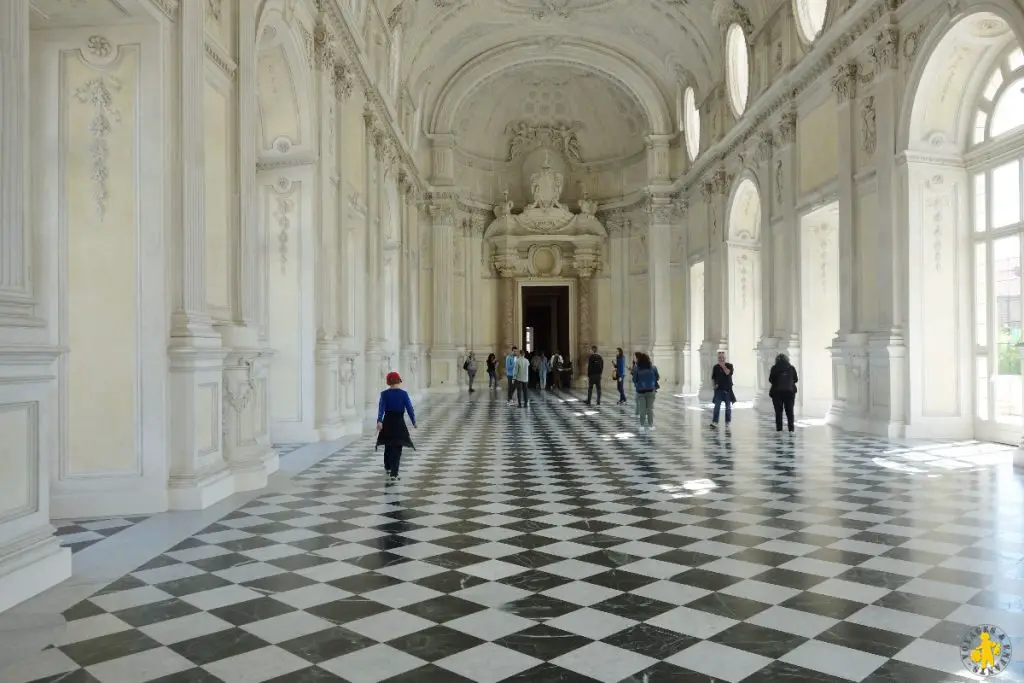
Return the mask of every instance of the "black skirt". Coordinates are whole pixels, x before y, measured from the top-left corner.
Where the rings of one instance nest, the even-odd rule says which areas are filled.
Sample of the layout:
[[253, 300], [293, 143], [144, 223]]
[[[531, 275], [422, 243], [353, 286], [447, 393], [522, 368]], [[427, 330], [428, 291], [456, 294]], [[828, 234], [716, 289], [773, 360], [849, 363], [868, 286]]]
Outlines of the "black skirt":
[[401, 446], [415, 449], [406, 424], [404, 418], [404, 411], [389, 411], [384, 414], [381, 429], [377, 436], [376, 445], [375, 450], [381, 446]]

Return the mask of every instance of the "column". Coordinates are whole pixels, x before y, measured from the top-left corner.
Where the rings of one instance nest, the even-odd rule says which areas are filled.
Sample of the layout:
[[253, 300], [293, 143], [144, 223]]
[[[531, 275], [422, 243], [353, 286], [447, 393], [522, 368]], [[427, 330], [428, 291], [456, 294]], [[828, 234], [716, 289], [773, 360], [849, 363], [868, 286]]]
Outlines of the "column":
[[610, 320], [611, 339], [617, 345], [623, 347], [627, 354], [631, 352], [629, 346], [629, 334], [627, 325], [628, 297], [628, 283], [629, 249], [628, 240], [624, 240], [625, 222], [621, 212], [617, 210], [610, 213], [603, 219], [609, 235], [609, 255], [608, 272], [610, 276], [611, 310], [614, 312]]
[[895, 156], [902, 102], [904, 94], [899, 71], [899, 28], [890, 24], [881, 31], [871, 51], [876, 71], [873, 99], [876, 136], [874, 155], [876, 170], [878, 213], [876, 241], [877, 275], [877, 290], [880, 294], [878, 328], [869, 335], [869, 380], [871, 387], [880, 386], [882, 391], [869, 390], [868, 408], [872, 431], [894, 439], [904, 435], [909, 400], [905, 332], [905, 302], [907, 298], [906, 276], [909, 260], [907, 249], [907, 229], [901, 213], [901, 205], [905, 199]]
[[586, 386], [587, 360], [591, 352], [590, 347], [597, 344], [593, 337], [592, 322], [592, 299], [591, 294], [592, 278], [592, 272], [582, 268], [578, 273], [578, 285], [577, 300], [578, 312], [577, 344], [578, 346], [576, 356], [571, 359], [576, 383], [581, 386]]
[[[356, 378], [360, 347], [357, 298], [363, 290], [361, 272], [364, 264], [360, 241], [365, 212], [363, 207], [344, 197], [340, 189], [344, 187], [343, 166], [340, 160], [344, 159], [354, 145], [361, 144], [359, 131], [347, 126], [336, 125], [334, 130], [335, 184], [336, 189], [334, 227], [336, 231], [336, 258], [337, 268], [335, 284], [338, 293], [335, 319], [338, 338], [338, 392], [339, 412], [345, 434], [359, 434], [362, 429], [362, 421], [357, 411]], [[353, 89], [353, 74], [349, 66], [341, 61], [335, 61], [332, 81], [336, 106], [336, 117], [340, 120], [345, 107], [350, 105], [349, 99]]]
[[833, 91], [837, 99], [838, 145], [838, 162], [837, 177], [839, 204], [838, 230], [840, 283], [840, 328], [832, 345], [833, 376], [841, 379], [833, 383], [841, 393], [834, 394], [826, 419], [827, 423], [846, 428], [861, 428], [867, 412], [867, 372], [866, 349], [868, 335], [858, 329], [860, 313], [856, 294], [858, 252], [856, 234], [857, 197], [854, 184], [856, 131], [857, 127], [854, 112], [860, 75], [858, 63], [840, 65], [832, 81]]
[[365, 302], [365, 320], [366, 338], [364, 363], [363, 410], [371, 410], [375, 404], [382, 380], [381, 361], [383, 351], [379, 325], [381, 317], [380, 264], [381, 254], [380, 197], [378, 192], [381, 181], [380, 168], [384, 142], [383, 133], [378, 129], [375, 115], [367, 108], [363, 114], [366, 133], [365, 142], [365, 167], [367, 210], [365, 232], [366, 257], [365, 278], [361, 289]]
[[402, 244], [401, 248], [402, 258], [400, 269], [400, 281], [402, 304], [401, 319], [401, 366], [407, 390], [417, 395], [422, 389], [421, 378], [419, 374], [419, 355], [418, 342], [419, 320], [419, 269], [417, 251], [419, 245], [418, 224], [418, 212], [414, 183], [403, 174], [400, 184]]
[[432, 222], [433, 310], [432, 341], [430, 356], [431, 387], [436, 388], [456, 388], [458, 379], [457, 354], [454, 344], [453, 327], [453, 257], [455, 224], [454, 207], [447, 201], [430, 204]]
[[259, 201], [256, 176], [256, 142], [259, 137], [256, 49], [256, 6], [244, 2], [239, 8], [238, 23], [239, 56], [237, 102], [239, 154], [238, 175], [239, 226], [235, 237], [233, 291], [233, 326], [222, 327], [223, 343], [228, 352], [224, 362], [224, 456], [235, 477], [236, 490], [253, 490], [266, 486], [268, 475], [277, 470], [279, 462], [270, 442], [269, 411], [258, 408], [267, 405], [268, 395], [266, 372], [271, 357], [261, 346], [258, 326], [261, 295]]
[[[58, 430], [56, 364], [58, 351], [44, 344], [46, 328], [39, 327], [39, 344], [26, 345], [25, 330], [6, 327], [33, 322], [36, 301], [31, 292], [29, 199], [27, 180], [30, 176], [30, 127], [29, 104], [30, 83], [29, 26], [30, 9], [28, 0], [9, 0], [0, 4], [0, 442], [3, 454], [0, 469], [3, 493], [0, 501], [0, 557], [0, 613], [68, 578], [71, 573], [70, 551], [59, 546], [50, 523], [50, 501], [49, 460], [56, 454]], [[19, 642], [13, 633], [5, 636], [6, 646]]]
[[[172, 279], [173, 307], [169, 345], [171, 406], [169, 455], [169, 501], [172, 509], [202, 509], [234, 493], [234, 482], [224, 456], [222, 436], [223, 365], [227, 354], [207, 312], [205, 278], [204, 94], [205, 80], [205, 3], [182, 3], [179, 9], [179, 22], [170, 29], [177, 31], [177, 53], [168, 63], [174, 69], [177, 88], [171, 100], [178, 107], [172, 116], [172, 163], [176, 181], [172, 196]], [[211, 423], [199, 425], [197, 421], [204, 418]]]
[[320, 440], [335, 440], [345, 433], [341, 413], [343, 388], [340, 381], [340, 344], [336, 336], [338, 307], [336, 295], [338, 252], [338, 234], [336, 217], [337, 191], [335, 180], [337, 174], [336, 143], [337, 116], [335, 86], [335, 40], [322, 17], [313, 30], [314, 64], [313, 75], [316, 119], [318, 126], [316, 133], [319, 154], [314, 182], [315, 190], [314, 218], [317, 246], [314, 262], [316, 294], [314, 303], [316, 315], [315, 373], [316, 389], [316, 428]]
[[676, 375], [676, 351], [673, 341], [673, 322], [671, 262], [673, 248], [672, 237], [672, 226], [675, 216], [675, 206], [673, 198], [667, 194], [652, 194], [647, 203], [648, 223], [648, 275], [650, 294], [650, 338], [651, 356], [666, 384], [673, 381]]
[[513, 345], [518, 345], [515, 325], [516, 297], [517, 286], [515, 269], [503, 268], [499, 265], [499, 271], [502, 277], [501, 286], [501, 303], [500, 307], [502, 343], [497, 356], [503, 359]]
[[728, 251], [726, 243], [727, 229], [726, 223], [727, 209], [725, 205], [731, 186], [731, 177], [720, 168], [712, 174], [710, 179], [702, 184], [701, 189], [707, 213], [707, 224], [709, 228], [709, 251], [705, 266], [705, 310], [704, 314], [705, 330], [704, 340], [700, 349], [702, 375], [700, 381], [699, 400], [710, 401], [714, 395], [710, 379], [711, 368], [715, 364], [718, 351], [729, 352], [727, 332], [729, 309], [729, 276]]

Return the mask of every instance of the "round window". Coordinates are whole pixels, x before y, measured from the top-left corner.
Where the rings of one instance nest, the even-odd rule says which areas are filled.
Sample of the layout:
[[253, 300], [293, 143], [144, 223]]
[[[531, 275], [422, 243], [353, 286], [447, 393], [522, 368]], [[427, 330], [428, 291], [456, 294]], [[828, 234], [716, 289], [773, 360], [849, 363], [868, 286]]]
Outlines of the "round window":
[[728, 30], [726, 39], [727, 61], [727, 82], [729, 98], [735, 114], [738, 118], [744, 113], [749, 93], [749, 54], [743, 29], [737, 24], [733, 24]]

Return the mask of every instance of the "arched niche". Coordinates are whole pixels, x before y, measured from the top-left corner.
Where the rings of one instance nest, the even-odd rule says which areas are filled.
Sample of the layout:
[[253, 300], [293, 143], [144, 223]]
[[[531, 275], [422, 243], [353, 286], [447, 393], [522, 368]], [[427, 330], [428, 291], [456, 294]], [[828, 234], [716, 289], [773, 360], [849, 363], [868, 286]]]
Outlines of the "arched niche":
[[[976, 438], [1014, 443], [1019, 441], [1024, 400], [1015, 328], [1023, 316], [1018, 298], [1006, 299], [1005, 292], [1020, 286], [1020, 268], [1024, 254], [1024, 221], [1018, 201], [1024, 176], [1024, 126], [993, 139], [975, 132], [980, 112], [998, 103], [1003, 91], [995, 72], [1014, 73], [1005, 66], [1011, 53], [1017, 52], [1018, 67], [1024, 66], [1024, 56], [1018, 52], [1024, 27], [1024, 11], [1013, 2], [977, 2], [962, 14], [940, 23], [923, 39], [910, 78], [898, 128], [902, 194], [907, 263], [905, 290], [907, 355], [907, 436]], [[872, 282], [864, 282], [861, 300], [870, 301]], [[1012, 215], [1002, 216], [1008, 195]], [[933, 369], [941, 366], [951, 370], [937, 374]], [[1015, 83], [1024, 72], [1011, 77]]]
[[748, 174], [740, 177], [734, 188], [728, 207], [725, 258], [727, 274], [727, 318], [726, 325], [729, 354], [736, 368], [735, 381], [740, 401], [752, 400], [759, 386], [760, 369], [756, 349], [761, 336], [762, 300], [762, 269], [760, 248], [761, 196], [754, 178]]
[[257, 22], [257, 91], [260, 126], [258, 148], [260, 152], [278, 155], [300, 150], [313, 148], [313, 119], [310, 71], [302, 38], [298, 33], [298, 19], [293, 16], [286, 18], [283, 0], [270, 0], [263, 7]]

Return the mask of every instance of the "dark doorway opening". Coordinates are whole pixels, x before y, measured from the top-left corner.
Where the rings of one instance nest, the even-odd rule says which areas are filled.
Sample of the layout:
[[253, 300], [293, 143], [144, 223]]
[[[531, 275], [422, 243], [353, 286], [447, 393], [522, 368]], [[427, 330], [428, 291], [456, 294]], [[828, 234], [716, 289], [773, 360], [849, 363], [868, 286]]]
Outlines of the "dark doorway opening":
[[520, 340], [527, 352], [534, 353], [542, 351], [549, 357], [557, 350], [567, 357], [570, 350], [570, 312], [569, 285], [556, 285], [554, 286], [523, 286], [522, 294], [523, 327]]

